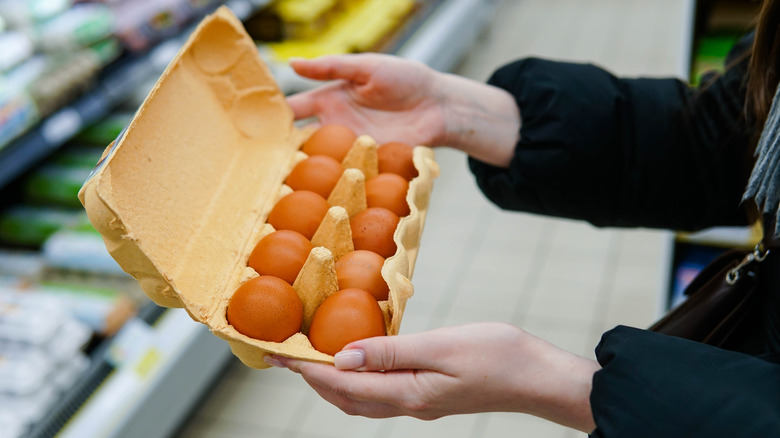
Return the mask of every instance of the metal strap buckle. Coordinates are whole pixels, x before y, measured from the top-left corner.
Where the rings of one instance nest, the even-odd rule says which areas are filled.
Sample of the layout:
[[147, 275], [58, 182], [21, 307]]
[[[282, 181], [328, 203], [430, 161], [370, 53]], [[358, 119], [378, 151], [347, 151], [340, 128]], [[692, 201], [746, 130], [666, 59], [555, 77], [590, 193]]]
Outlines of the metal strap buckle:
[[745, 258], [735, 267], [727, 273], [726, 280], [729, 285], [734, 285], [738, 280], [740, 278], [741, 272], [744, 268], [754, 262], [762, 262], [770, 252], [770, 250], [764, 247], [760, 241], [751, 253], [747, 254]]

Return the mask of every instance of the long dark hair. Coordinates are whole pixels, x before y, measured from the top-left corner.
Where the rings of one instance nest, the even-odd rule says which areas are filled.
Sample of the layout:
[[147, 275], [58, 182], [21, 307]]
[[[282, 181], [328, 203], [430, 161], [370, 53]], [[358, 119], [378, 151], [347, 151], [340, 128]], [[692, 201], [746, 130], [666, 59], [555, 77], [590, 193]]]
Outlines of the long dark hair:
[[751, 55], [747, 87], [747, 109], [755, 118], [756, 132], [760, 133], [768, 115], [780, 78], [780, 1], [774, 0], [765, 0], [759, 13]]

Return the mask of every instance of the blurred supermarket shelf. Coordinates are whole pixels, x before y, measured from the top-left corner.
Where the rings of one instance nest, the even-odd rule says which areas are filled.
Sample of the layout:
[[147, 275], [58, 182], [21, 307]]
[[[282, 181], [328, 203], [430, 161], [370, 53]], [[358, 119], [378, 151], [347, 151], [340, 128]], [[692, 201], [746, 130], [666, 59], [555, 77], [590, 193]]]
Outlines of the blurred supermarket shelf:
[[62, 437], [168, 437], [215, 377], [229, 361], [232, 356], [226, 343], [211, 334], [205, 326], [194, 323], [183, 309], [163, 309], [151, 304], [135, 318], [126, 323], [112, 341], [101, 346], [91, 366], [79, 383], [45, 418], [34, 426], [27, 437], [47, 437], [56, 435]]
[[[124, 102], [152, 77], [158, 76], [194, 28], [193, 24], [183, 31], [163, 41], [152, 48], [137, 54], [133, 53], [126, 54], [107, 66], [90, 88], [76, 99], [49, 115], [39, 123], [8, 144], [0, 144], [0, 189], [37, 164], [83, 129], [105, 116], [113, 109]], [[244, 19], [260, 8], [268, 4], [271, 0], [231, 0], [224, 3], [234, 11], [239, 18]], [[212, 7], [203, 11], [199, 15], [205, 15], [224, 2], [216, 2]]]
[[[213, 380], [232, 357], [228, 344], [211, 334], [204, 325], [194, 323], [183, 309], [170, 309], [162, 313], [157, 321], [149, 323], [141, 318], [130, 321], [106, 348], [102, 359], [94, 370], [93, 379], [101, 379], [99, 389], [91, 394], [72, 419], [62, 424], [42, 425], [31, 432], [31, 437], [43, 437], [59, 430], [58, 436], [65, 438], [98, 437], [163, 437], [170, 436]], [[106, 375], [106, 367], [111, 369]]]

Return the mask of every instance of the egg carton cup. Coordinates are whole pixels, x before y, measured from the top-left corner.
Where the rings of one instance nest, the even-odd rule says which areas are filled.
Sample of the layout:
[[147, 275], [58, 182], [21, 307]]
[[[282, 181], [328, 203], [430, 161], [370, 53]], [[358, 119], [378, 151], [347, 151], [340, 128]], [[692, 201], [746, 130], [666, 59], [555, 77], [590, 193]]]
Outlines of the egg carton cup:
[[[258, 274], [246, 265], [251, 252], [261, 239], [275, 230], [265, 219], [279, 199], [293, 190], [283, 183], [293, 167], [307, 156], [299, 150], [314, 128], [296, 128], [292, 111], [240, 21], [224, 6], [204, 19], [171, 62], [123, 132], [111, 143], [78, 195], [92, 223], [101, 234], [109, 252], [124, 271], [135, 277], [148, 297], [162, 307], [183, 307], [195, 321], [205, 324], [217, 336], [227, 341], [236, 357], [252, 368], [267, 368], [263, 358], [270, 353], [306, 360], [332, 363], [333, 357], [313, 349], [306, 335], [314, 311], [323, 300], [338, 289], [334, 261], [353, 249], [349, 218], [366, 207], [365, 180], [377, 174], [377, 143], [368, 136], [359, 136], [342, 163], [345, 169], [328, 200], [331, 207], [312, 239], [314, 247], [293, 285], [304, 305], [303, 330], [280, 343], [257, 340], [239, 333], [226, 320], [226, 308], [236, 288]], [[393, 237], [398, 251], [384, 262], [381, 272], [390, 289], [388, 299], [380, 302], [388, 335], [398, 334], [407, 300], [414, 294], [411, 281], [434, 179], [440, 173], [431, 148], [415, 145], [412, 158], [419, 175], [410, 182], [406, 199], [411, 213], [401, 219]]]

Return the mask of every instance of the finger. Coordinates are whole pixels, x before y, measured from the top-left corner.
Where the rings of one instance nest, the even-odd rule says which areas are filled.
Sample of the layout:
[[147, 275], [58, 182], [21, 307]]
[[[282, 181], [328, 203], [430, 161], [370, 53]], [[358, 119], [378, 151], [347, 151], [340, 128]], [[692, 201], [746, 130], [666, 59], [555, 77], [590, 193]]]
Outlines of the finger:
[[304, 380], [325, 400], [340, 409], [348, 415], [357, 415], [372, 418], [386, 418], [398, 416], [404, 414], [402, 410], [389, 404], [381, 402], [370, 402], [354, 399], [346, 395], [342, 395], [332, 391], [329, 387], [321, 385], [315, 381], [311, 381], [304, 375]]
[[294, 59], [290, 60], [290, 65], [297, 74], [311, 79], [320, 80], [330, 80], [341, 79], [351, 81], [360, 84], [364, 83], [369, 79], [371, 68], [371, 63], [367, 62], [367, 58], [356, 55], [330, 55], [312, 59]]
[[305, 119], [311, 117], [320, 116], [322, 111], [322, 102], [327, 102], [332, 100], [332, 96], [340, 92], [343, 83], [331, 83], [314, 89], [292, 95], [287, 98], [287, 102], [293, 111], [295, 116], [295, 120]]
[[294, 119], [297, 120], [313, 117], [317, 114], [315, 100], [312, 92], [303, 92], [288, 97], [287, 102], [294, 114]]
[[331, 403], [346, 407], [348, 403], [374, 403], [388, 405], [381, 409], [374, 407], [377, 416], [379, 411], [389, 415], [388, 407], [395, 406], [399, 408], [398, 412], [416, 396], [417, 380], [424, 371], [365, 372], [341, 371], [330, 365], [279, 357], [280, 362], [293, 371], [301, 374], [309, 385], [313, 387], [322, 396], [327, 393]]

